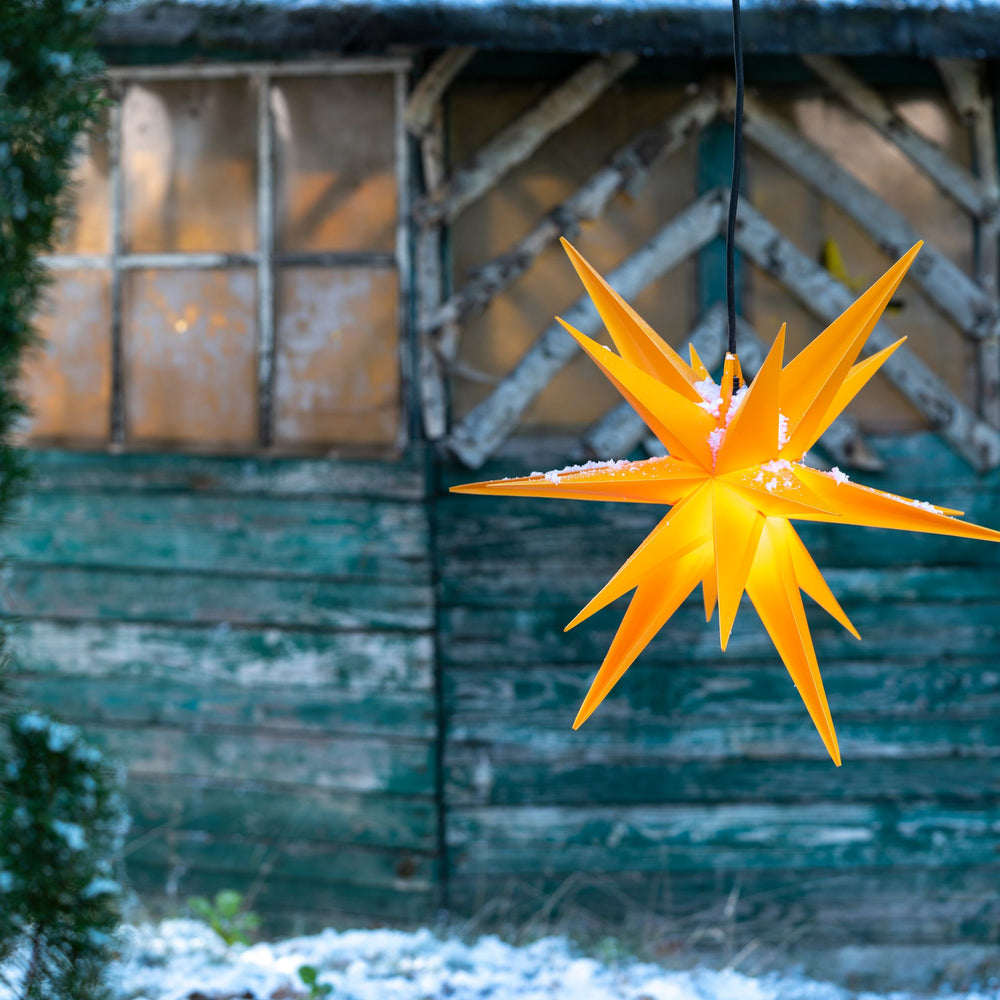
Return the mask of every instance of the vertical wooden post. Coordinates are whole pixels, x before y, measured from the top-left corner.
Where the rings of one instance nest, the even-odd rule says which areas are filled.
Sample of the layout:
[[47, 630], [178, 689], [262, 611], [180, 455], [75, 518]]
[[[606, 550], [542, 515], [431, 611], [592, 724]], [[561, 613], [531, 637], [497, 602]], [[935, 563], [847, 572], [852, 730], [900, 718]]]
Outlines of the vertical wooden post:
[[109, 132], [109, 161], [111, 252], [110, 256], [111, 364], [112, 372], [111, 389], [110, 437], [112, 446], [119, 448], [125, 444], [126, 428], [124, 370], [124, 353], [122, 333], [122, 275], [120, 263], [125, 250], [123, 233], [124, 221], [124, 200], [122, 116], [123, 111], [124, 87], [114, 82], [111, 86], [111, 98]]
[[273, 125], [270, 107], [270, 76], [261, 72], [256, 77], [257, 89], [257, 298], [258, 342], [258, 438], [260, 445], [266, 447], [273, 443], [273, 400], [275, 339], [274, 324], [275, 317], [274, 300], [274, 172]]

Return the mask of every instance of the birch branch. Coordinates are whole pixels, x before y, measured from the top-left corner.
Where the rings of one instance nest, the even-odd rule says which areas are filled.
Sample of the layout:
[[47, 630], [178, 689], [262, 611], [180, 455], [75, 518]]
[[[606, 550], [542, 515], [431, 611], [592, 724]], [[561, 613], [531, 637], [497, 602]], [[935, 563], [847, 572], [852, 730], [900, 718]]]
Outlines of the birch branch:
[[472, 47], [456, 47], [447, 50], [438, 57], [415, 86], [408, 100], [404, 115], [404, 119], [407, 129], [412, 135], [421, 138], [431, 129], [436, 111], [448, 87], [475, 54], [476, 49]]
[[[757, 101], [747, 97], [746, 103], [745, 133], [749, 139], [787, 167], [822, 195], [841, 208], [864, 229], [881, 248], [894, 257], [902, 256], [920, 237], [904, 217], [815, 146], [786, 125]], [[969, 336], [981, 338], [993, 335], [1000, 320], [996, 302], [944, 255], [926, 243], [909, 272], [941, 311], [950, 317]]]
[[568, 199], [550, 212], [524, 237], [507, 251], [483, 266], [443, 305], [424, 321], [425, 329], [434, 329], [448, 322], [465, 322], [482, 312], [493, 298], [512, 284], [528, 270], [535, 259], [561, 236], [574, 237], [582, 222], [598, 218], [617, 193], [626, 189], [633, 191], [641, 183], [654, 163], [678, 150], [714, 118], [719, 109], [719, 95], [713, 87], [703, 91], [656, 126], [637, 135]]
[[[488, 397], [470, 412], [447, 441], [450, 449], [466, 466], [479, 467], [498, 449], [515, 428], [522, 414], [560, 369], [579, 351], [579, 347], [557, 322], [546, 329], [513, 370]], [[717, 190], [704, 195], [677, 216], [644, 246], [608, 276], [609, 283], [626, 299], [634, 298], [647, 286], [665, 274], [720, 233], [727, 198], [723, 191]], [[565, 321], [591, 336], [601, 328], [600, 318], [587, 296], [583, 296], [564, 315]]]
[[[971, 130], [976, 170], [985, 191], [993, 200], [1000, 200], [1000, 181], [998, 177], [996, 134], [994, 123], [994, 107], [989, 91], [983, 62], [966, 59], [941, 59], [936, 62], [953, 105], [961, 118]], [[995, 427], [1000, 427], [1000, 338], [994, 328], [993, 335], [980, 341], [978, 357], [977, 386], [980, 414]], [[1000, 300], [1000, 220], [995, 216], [980, 223], [977, 245], [976, 271], [980, 285], [996, 302]]]
[[954, 161], [938, 146], [911, 128], [885, 100], [838, 60], [829, 56], [802, 55], [803, 62], [819, 77], [853, 110], [900, 150], [937, 185], [971, 214], [980, 219], [992, 218], [999, 212], [997, 203], [974, 176]]
[[456, 171], [450, 180], [426, 197], [415, 209], [415, 218], [423, 226], [452, 221], [463, 209], [476, 200], [511, 169], [526, 160], [546, 139], [580, 114], [614, 81], [636, 64], [638, 57], [632, 53], [617, 53], [608, 57], [601, 57], [590, 62], [495, 136], [468, 164]]
[[[1000, 434], [981, 420], [957, 399], [946, 385], [911, 352], [903, 346], [887, 360], [881, 370], [947, 440], [976, 468], [985, 469], [1000, 465]], [[756, 264], [783, 284], [810, 311], [825, 321], [832, 321], [852, 303], [854, 298], [851, 292], [800, 251], [755, 209], [743, 203], [738, 217], [737, 244]], [[879, 322], [871, 334], [865, 350], [866, 355], [881, 349], [900, 338], [883, 322]]]

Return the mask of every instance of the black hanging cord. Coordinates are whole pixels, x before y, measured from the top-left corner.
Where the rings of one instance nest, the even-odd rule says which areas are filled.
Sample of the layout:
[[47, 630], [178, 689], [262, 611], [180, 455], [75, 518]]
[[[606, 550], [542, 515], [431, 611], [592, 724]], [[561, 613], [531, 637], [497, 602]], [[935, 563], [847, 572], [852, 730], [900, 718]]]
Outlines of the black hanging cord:
[[736, 341], [735, 239], [735, 230], [743, 154], [743, 126], [744, 80], [740, 6], [740, 0], [732, 0], [733, 24], [733, 43], [736, 87], [735, 98], [732, 179], [726, 241], [726, 282], [728, 325], [728, 352], [733, 355], [737, 354]]

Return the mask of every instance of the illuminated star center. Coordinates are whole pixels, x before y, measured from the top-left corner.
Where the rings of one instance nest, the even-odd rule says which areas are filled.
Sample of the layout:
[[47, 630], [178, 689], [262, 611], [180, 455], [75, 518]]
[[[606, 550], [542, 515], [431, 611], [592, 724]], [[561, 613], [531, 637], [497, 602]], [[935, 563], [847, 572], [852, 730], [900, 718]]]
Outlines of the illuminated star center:
[[714, 382], [692, 346], [690, 365], [666, 344], [604, 281], [567, 241], [562, 242], [618, 349], [616, 354], [563, 322], [568, 331], [662, 442], [669, 455], [642, 461], [593, 463], [526, 477], [453, 487], [456, 492], [666, 504], [671, 509], [610, 580], [566, 628], [571, 628], [625, 594], [635, 591], [616, 635], [573, 725], [581, 726], [685, 599], [701, 584], [707, 621], [718, 602], [721, 649], [725, 650], [744, 590], [749, 596], [795, 684], [834, 762], [840, 765], [840, 753], [802, 602], [803, 590], [857, 638], [856, 632], [788, 519], [828, 521], [1000, 541], [1000, 533], [955, 519], [961, 513], [854, 484], [837, 470], [826, 472], [804, 466], [800, 460], [903, 340], [858, 363], [856, 358], [920, 248], [918, 243], [793, 360], [783, 366], [784, 326], [750, 386], [744, 385], [737, 357], [728, 354], [720, 384]]

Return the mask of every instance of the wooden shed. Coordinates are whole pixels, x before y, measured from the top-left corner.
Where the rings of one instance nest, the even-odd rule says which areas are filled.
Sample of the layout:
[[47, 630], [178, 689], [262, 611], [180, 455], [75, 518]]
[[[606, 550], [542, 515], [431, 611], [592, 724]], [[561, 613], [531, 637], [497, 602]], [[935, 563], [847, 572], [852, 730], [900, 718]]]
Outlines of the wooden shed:
[[[682, 609], [583, 730], [569, 726], [622, 613], [616, 606], [567, 636], [561, 629], [655, 522], [655, 508], [449, 497], [448, 484], [654, 451], [657, 443], [552, 319], [557, 313], [594, 336], [601, 328], [556, 240], [565, 234], [674, 346], [690, 340], [716, 368], [724, 350], [722, 242], [731, 141], [729, 7], [667, 0], [189, 4], [154, 0], [111, 12], [101, 32], [113, 102], [77, 166], [75, 210], [50, 261], [55, 281], [41, 324], [46, 341], [25, 372], [36, 478], [6, 538], [2, 606], [14, 632], [17, 689], [30, 701], [81, 725], [129, 767], [129, 876], [148, 902], [178, 906], [191, 894], [235, 887], [274, 922], [303, 928], [329, 921], [430, 921], [443, 909], [488, 923], [564, 914], [616, 921], [654, 913], [680, 944], [987, 946], [1000, 939], [1000, 553], [984, 544], [813, 524], [802, 535], [864, 637], [861, 645], [820, 614], [811, 620], [845, 763], [833, 768], [775, 651], [748, 606], [723, 657], [697, 606]], [[927, 245], [870, 344], [910, 338], [814, 455], [874, 485], [961, 509], [978, 522], [1000, 527], [1000, 266], [996, 101], [1000, 4], [746, 2], [748, 177], [737, 233], [743, 367], [752, 371], [782, 322], [800, 347], [918, 237]]]

